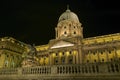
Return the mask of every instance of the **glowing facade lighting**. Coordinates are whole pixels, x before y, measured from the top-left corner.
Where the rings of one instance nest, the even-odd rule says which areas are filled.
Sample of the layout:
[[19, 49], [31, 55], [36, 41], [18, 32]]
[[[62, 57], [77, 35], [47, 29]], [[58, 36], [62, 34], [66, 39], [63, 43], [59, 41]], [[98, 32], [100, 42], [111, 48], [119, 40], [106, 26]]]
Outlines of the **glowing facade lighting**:
[[74, 46], [74, 44], [64, 44], [62, 45], [58, 45], [51, 47], [51, 49], [55, 48], [59, 48], [64, 47]]

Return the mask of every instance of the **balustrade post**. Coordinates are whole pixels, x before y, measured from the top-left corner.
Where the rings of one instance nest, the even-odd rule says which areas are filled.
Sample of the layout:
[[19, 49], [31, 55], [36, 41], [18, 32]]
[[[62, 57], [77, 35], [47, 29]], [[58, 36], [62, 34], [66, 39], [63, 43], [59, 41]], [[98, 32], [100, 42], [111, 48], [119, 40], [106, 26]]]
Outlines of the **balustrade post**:
[[19, 75], [23, 75], [22, 72], [22, 68], [17, 68], [18, 74]]
[[52, 66], [51, 69], [51, 74], [57, 74], [57, 66]]

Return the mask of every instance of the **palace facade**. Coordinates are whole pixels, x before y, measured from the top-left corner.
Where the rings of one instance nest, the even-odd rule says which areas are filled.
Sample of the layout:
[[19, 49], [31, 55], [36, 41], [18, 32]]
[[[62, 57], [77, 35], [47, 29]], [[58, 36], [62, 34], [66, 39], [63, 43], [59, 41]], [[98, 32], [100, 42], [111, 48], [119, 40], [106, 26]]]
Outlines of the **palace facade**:
[[[73, 12], [69, 9], [68, 8], [65, 12], [60, 15], [57, 26], [55, 29], [56, 33], [55, 39], [50, 40], [48, 44], [35, 46], [32, 46], [28, 44], [21, 42], [10, 37], [5, 37], [0, 39], [0, 69], [0, 76], [1, 74], [0, 79], [4, 79], [8, 80], [12, 75], [14, 77], [9, 80], [13, 79], [17, 80], [18, 77], [21, 80], [40, 80], [44, 79], [47, 80], [64, 79], [68, 80], [69, 79], [73, 80], [78, 79], [85, 80], [89, 79], [93, 80], [97, 80], [97, 77], [101, 79], [105, 79], [112, 80], [114, 79], [119, 80], [120, 78], [120, 33], [111, 34], [107, 35], [85, 38], [83, 36], [83, 29], [82, 24], [79, 20], [78, 16]], [[8, 78], [5, 78], [4, 74], [5, 75], [9, 75]], [[104, 76], [107, 74], [108, 77]]]

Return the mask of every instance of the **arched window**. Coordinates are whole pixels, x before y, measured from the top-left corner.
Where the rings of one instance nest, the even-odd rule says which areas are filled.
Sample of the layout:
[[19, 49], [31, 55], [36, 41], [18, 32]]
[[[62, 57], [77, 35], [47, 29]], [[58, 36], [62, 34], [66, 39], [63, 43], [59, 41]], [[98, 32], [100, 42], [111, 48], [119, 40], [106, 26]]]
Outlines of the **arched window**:
[[64, 55], [64, 52], [61, 54]]
[[76, 28], [75, 25], [74, 28]]
[[5, 67], [8, 67], [8, 60], [6, 60], [5, 63]]
[[95, 55], [95, 52], [92, 53]]
[[71, 57], [69, 60], [69, 64], [72, 64], [73, 60]]
[[72, 54], [72, 51], [69, 51], [69, 54]]
[[9, 55], [5, 55], [8, 57], [9, 57]]
[[103, 54], [103, 51], [101, 51], [101, 54]]
[[65, 64], [65, 56], [61, 57], [61, 63], [64, 64]]
[[109, 51], [108, 51], [110, 55], [111, 53], [110, 49]]
[[113, 61], [112, 57], [110, 60]]
[[76, 34], [75, 30], [74, 33], [75, 34]]
[[68, 63], [71, 64], [73, 63], [73, 55], [69, 55], [68, 58]]
[[89, 63], [89, 60], [87, 60], [87, 63]]
[[66, 26], [64, 26], [64, 29], [66, 29]]
[[104, 62], [104, 59], [102, 59], [102, 62]]
[[58, 56], [58, 53], [56, 53], [56, 56]]
[[96, 59], [93, 61], [96, 62]]
[[68, 25], [71, 27], [71, 24]]
[[65, 34], [67, 34], [66, 30], [64, 33]]

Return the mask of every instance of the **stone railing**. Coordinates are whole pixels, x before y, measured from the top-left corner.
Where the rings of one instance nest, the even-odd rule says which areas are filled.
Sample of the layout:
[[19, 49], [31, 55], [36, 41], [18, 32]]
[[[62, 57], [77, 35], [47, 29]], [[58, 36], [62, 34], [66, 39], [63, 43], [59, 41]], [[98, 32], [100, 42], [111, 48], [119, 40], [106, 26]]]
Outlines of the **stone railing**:
[[3, 68], [1, 69], [0, 70], [0, 75], [18, 75], [18, 68], [11, 68], [9, 69]]
[[0, 69], [0, 76], [3, 75], [50, 75], [48, 76], [53, 75], [60, 75], [58, 76], [62, 75], [69, 74], [75, 75], [73, 74], [77, 75], [75, 74], [112, 74], [116, 73], [114, 74], [119, 73], [120, 75], [120, 63], [118, 62], [116, 63], [102, 63], [90, 64], [86, 64], [76, 65], [78, 64], [74, 65], [61, 65], [45, 66], [40, 66], [32, 67], [18, 68], [4, 69]]
[[51, 67], [49, 66], [39, 66], [37, 67], [30, 67], [22, 68], [22, 71], [21, 71], [23, 75], [30, 74], [45, 74], [43, 75], [47, 74], [51, 74]]

